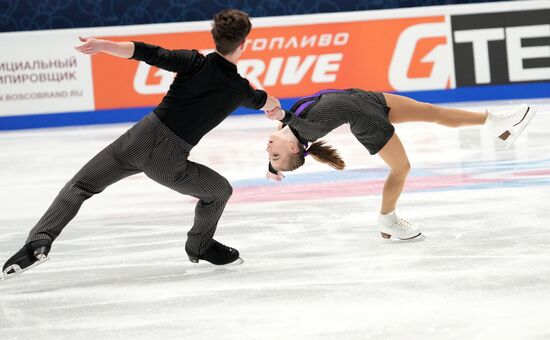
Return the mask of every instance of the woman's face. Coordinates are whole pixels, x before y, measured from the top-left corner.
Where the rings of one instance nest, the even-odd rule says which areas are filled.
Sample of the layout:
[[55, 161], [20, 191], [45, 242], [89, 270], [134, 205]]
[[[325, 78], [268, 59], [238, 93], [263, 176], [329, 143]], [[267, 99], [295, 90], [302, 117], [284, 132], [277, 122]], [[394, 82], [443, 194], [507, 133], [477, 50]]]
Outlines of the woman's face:
[[287, 164], [289, 157], [294, 153], [298, 152], [298, 148], [296, 147], [296, 143], [289, 138], [283, 129], [273, 133], [269, 136], [267, 145], [266, 150], [269, 156], [270, 163], [273, 167], [278, 170], [285, 167], [283, 166]]

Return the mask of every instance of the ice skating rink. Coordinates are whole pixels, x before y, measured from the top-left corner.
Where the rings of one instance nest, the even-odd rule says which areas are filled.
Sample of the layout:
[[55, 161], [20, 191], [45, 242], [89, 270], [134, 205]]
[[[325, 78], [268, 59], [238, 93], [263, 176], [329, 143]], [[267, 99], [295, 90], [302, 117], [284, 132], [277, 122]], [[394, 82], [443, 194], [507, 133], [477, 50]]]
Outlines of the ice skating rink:
[[[342, 173], [308, 159], [304, 168], [287, 174], [283, 184], [264, 180], [266, 168], [266, 136], [275, 125], [261, 116], [238, 116], [227, 120], [210, 134], [192, 152], [190, 159], [207, 165], [228, 177], [235, 190], [217, 229], [216, 240], [238, 248], [246, 262], [241, 266], [223, 267], [189, 263], [183, 248], [187, 231], [192, 223], [195, 200], [170, 191], [140, 174], [123, 180], [88, 201], [54, 245], [48, 262], [8, 281], [0, 282], [0, 339], [436, 339], [550, 339], [550, 100], [528, 100], [539, 112], [515, 146], [507, 150], [480, 127], [454, 129], [428, 124], [404, 124], [396, 126], [413, 167], [398, 209], [400, 215], [422, 226], [425, 239], [413, 242], [395, 242], [382, 239], [375, 226], [382, 184], [387, 172], [378, 156], [370, 156], [344, 126], [325, 138], [341, 152], [349, 167]], [[0, 258], [2, 263], [23, 245], [28, 232], [67, 180], [90, 158], [127, 129], [129, 124], [105, 126], [0, 132]], [[483, 110], [487, 105], [502, 111], [520, 102], [504, 102], [453, 104], [466, 109]]]

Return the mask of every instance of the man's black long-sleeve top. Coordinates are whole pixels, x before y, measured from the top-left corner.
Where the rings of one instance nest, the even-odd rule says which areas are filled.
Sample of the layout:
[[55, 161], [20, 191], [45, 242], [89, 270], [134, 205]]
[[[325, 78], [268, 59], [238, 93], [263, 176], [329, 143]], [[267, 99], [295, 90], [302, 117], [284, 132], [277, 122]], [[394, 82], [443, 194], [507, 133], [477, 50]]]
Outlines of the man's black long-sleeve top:
[[223, 121], [229, 114], [240, 106], [256, 109], [262, 108], [266, 104], [267, 96], [265, 91], [253, 89], [247, 80], [238, 74], [236, 65], [230, 62], [215, 52], [204, 56], [195, 50], [170, 50], [140, 42], [134, 42], [135, 50], [132, 58], [177, 74], [167, 93], [159, 104], [153, 111], [166, 126], [189, 144], [196, 145], [203, 136]]

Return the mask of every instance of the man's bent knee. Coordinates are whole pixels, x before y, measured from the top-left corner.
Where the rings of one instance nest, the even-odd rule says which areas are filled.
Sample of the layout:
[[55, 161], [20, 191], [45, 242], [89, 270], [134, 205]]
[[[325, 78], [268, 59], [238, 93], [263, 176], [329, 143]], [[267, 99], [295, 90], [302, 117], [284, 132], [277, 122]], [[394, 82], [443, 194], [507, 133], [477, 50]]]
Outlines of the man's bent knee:
[[224, 181], [226, 182], [219, 188], [217, 193], [216, 195], [217, 199], [225, 201], [228, 201], [232, 195], [233, 191], [233, 189], [229, 182], [228, 181]]

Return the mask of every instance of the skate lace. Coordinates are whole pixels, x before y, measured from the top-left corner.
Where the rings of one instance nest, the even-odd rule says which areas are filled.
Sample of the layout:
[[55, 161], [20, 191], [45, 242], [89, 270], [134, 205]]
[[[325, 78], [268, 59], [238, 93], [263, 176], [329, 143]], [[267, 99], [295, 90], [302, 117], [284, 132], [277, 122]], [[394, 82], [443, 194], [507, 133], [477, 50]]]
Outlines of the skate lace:
[[397, 217], [397, 218], [394, 225], [399, 229], [403, 231], [408, 231], [412, 229], [413, 228], [413, 224], [404, 219], [400, 217]]
[[[508, 118], [512, 117], [517, 114], [517, 110], [513, 110], [509, 111], [496, 113], [490, 113], [493, 119], [502, 120], [508, 119]], [[488, 110], [487, 112], [489, 112]]]

